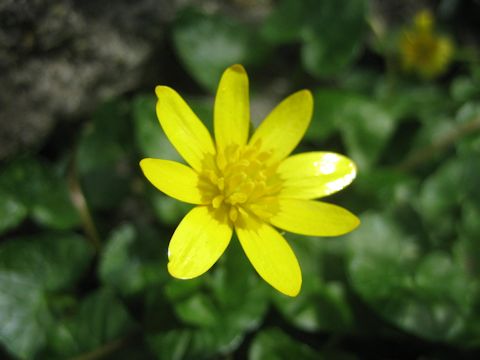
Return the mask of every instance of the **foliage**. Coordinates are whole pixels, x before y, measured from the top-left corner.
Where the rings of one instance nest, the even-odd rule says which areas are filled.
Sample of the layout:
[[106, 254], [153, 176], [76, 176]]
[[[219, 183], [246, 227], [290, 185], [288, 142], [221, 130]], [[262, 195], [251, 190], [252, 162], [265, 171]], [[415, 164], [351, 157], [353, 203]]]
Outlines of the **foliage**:
[[[232, 9], [183, 8], [172, 21], [165, 40], [173, 46], [163, 55], [171, 60], [165, 78], [151, 81], [189, 90], [181, 93], [208, 127], [212, 127], [212, 100], [221, 72], [232, 63], [243, 63], [249, 72], [254, 125], [279, 98], [306, 86], [312, 90], [316, 102], [312, 123], [298, 151], [325, 150], [343, 152], [358, 163], [358, 177], [351, 186], [331, 201], [349, 208], [361, 218], [362, 224], [354, 233], [333, 239], [284, 234], [299, 258], [304, 280], [300, 296], [291, 299], [271, 290], [255, 273], [235, 238], [213, 270], [197, 279], [182, 281], [171, 278], [167, 272], [167, 245], [177, 223], [191, 207], [160, 194], [143, 177], [137, 161], [147, 156], [182, 161], [157, 124], [153, 91], [141, 88], [100, 105], [85, 123], [70, 124], [75, 141], [49, 144], [7, 160], [0, 168], [0, 357], [16, 359], [110, 358], [173, 359], [206, 359], [222, 357], [261, 359], [312, 359], [397, 358], [396, 350], [415, 358], [459, 358], [471, 356], [480, 349], [480, 112], [480, 71], [477, 42], [466, 46], [460, 35], [447, 31], [459, 23], [463, 2], [442, 0], [435, 25], [455, 43], [455, 64], [440, 78], [420, 78], [404, 73], [398, 57], [401, 27], [412, 23], [413, 15], [391, 24], [368, 1], [305, 1], [283, 0], [271, 6], [263, 17], [236, 16]], [[466, 22], [463, 28], [474, 40], [480, 33]], [[235, 10], [249, 12], [255, 3], [246, 1]], [[54, 129], [55, 138], [65, 135], [65, 128]]]

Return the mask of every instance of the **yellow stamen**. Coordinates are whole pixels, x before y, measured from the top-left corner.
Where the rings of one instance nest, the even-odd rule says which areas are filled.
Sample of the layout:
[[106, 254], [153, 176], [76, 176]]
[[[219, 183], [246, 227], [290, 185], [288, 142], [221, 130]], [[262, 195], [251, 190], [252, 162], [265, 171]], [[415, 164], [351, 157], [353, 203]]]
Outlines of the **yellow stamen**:
[[236, 221], [238, 218], [238, 211], [235, 207], [231, 207], [229, 213], [229, 217], [232, 222], [236, 222]]
[[249, 212], [253, 215], [265, 219], [272, 216], [272, 209], [276, 208], [263, 198], [276, 199], [275, 195], [281, 190], [281, 182], [276, 173], [276, 165], [268, 164], [270, 153], [261, 150], [260, 142], [253, 145], [244, 146], [232, 145], [218, 152], [216, 156], [205, 161], [205, 168], [200, 175], [202, 183], [198, 185], [203, 197], [215, 209], [225, 210], [229, 220], [236, 223], [240, 211]]
[[212, 202], [212, 206], [216, 209], [218, 209], [221, 205], [224, 199], [224, 196], [222, 195], [217, 195], [217, 196], [213, 198]]

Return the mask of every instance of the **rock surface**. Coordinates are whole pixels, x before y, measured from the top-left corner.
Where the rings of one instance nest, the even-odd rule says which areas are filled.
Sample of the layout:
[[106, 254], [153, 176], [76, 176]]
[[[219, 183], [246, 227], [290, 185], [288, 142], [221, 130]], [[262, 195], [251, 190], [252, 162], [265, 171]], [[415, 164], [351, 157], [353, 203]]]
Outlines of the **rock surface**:
[[102, 100], [133, 88], [141, 81], [143, 68], [162, 39], [165, 25], [172, 17], [174, 12], [173, 3], [166, 0], [127, 0], [105, 1], [83, 0], [0, 0], [0, 113], [0, 159], [4, 159], [21, 150], [40, 144], [59, 119], [69, 119], [87, 114]]

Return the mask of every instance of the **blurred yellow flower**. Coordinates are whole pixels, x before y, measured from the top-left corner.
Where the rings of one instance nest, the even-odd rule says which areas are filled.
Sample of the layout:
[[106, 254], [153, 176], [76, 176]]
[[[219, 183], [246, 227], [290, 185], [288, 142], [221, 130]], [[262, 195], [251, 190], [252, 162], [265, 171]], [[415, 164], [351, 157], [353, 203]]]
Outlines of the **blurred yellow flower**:
[[439, 76], [447, 70], [453, 56], [454, 46], [451, 40], [434, 32], [434, 19], [432, 13], [427, 10], [422, 10], [415, 15], [412, 27], [404, 30], [400, 40], [400, 55], [403, 69], [408, 72], [416, 73], [423, 78], [430, 79]]
[[337, 236], [351, 231], [360, 224], [357, 217], [341, 207], [313, 200], [337, 192], [352, 182], [356, 174], [356, 167], [351, 160], [339, 154], [328, 152], [311, 152], [288, 156], [302, 138], [310, 122], [313, 109], [313, 98], [308, 90], [299, 91], [282, 101], [266, 118], [249, 140], [250, 111], [247, 73], [241, 65], [233, 65], [224, 72], [219, 84], [214, 106], [214, 141], [206, 128], [178, 93], [166, 86], [159, 86], [155, 89], [158, 99], [156, 110], [162, 128], [172, 144], [190, 166], [169, 160], [146, 158], [141, 161], [140, 165], [147, 179], [162, 192], [181, 201], [197, 205], [181, 221], [171, 239], [168, 251], [168, 270], [173, 277], [184, 279], [194, 278], [206, 272], [220, 257], [229, 243], [234, 229], [248, 258], [261, 277], [280, 292], [295, 297], [300, 291], [302, 279], [299, 264], [292, 250], [284, 238], [275, 228], [310, 236]]

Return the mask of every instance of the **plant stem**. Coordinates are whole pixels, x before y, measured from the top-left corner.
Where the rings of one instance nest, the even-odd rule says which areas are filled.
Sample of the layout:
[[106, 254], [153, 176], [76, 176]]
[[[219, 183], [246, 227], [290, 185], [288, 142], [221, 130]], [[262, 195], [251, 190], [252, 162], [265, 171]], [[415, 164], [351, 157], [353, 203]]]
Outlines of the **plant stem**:
[[85, 234], [97, 252], [101, 249], [101, 241], [90, 211], [80, 184], [78, 179], [75, 158], [73, 154], [70, 165], [68, 175], [68, 180], [70, 196], [74, 205], [79, 213]]
[[419, 149], [406, 158], [403, 162], [398, 165], [397, 169], [403, 171], [409, 171], [413, 170], [422, 164], [426, 162], [439, 153], [444, 151], [454, 144], [460, 139], [467, 135], [474, 133], [480, 130], [480, 116], [468, 122], [462, 124], [452, 131], [429, 145]]

